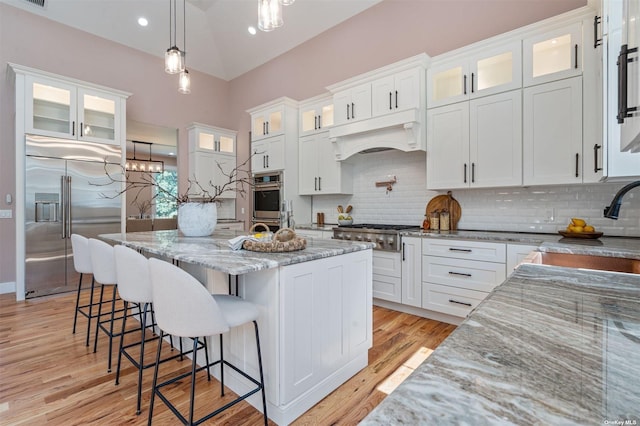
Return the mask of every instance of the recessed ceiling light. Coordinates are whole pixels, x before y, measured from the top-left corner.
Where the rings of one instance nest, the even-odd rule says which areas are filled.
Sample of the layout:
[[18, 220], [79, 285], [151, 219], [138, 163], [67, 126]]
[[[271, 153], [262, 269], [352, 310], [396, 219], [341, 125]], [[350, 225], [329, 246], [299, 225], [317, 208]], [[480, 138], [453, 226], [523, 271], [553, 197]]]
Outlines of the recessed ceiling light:
[[257, 32], [255, 27], [254, 26], [250, 26], [248, 27], [248, 31], [251, 35], [255, 35]]
[[148, 20], [145, 18], [144, 17], [140, 17], [138, 20], [138, 24], [143, 27], [146, 27], [148, 24]]

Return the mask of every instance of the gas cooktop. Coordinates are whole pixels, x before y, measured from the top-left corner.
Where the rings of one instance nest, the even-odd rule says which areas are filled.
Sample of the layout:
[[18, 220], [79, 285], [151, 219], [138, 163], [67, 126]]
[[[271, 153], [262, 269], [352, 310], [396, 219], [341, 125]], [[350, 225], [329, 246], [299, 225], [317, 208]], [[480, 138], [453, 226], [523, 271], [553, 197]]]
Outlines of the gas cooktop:
[[402, 230], [415, 229], [420, 227], [413, 225], [401, 225], [379, 224], [354, 224], [350, 225], [339, 226], [338, 229], [345, 229], [343, 228], [352, 229], [363, 229], [384, 230]]

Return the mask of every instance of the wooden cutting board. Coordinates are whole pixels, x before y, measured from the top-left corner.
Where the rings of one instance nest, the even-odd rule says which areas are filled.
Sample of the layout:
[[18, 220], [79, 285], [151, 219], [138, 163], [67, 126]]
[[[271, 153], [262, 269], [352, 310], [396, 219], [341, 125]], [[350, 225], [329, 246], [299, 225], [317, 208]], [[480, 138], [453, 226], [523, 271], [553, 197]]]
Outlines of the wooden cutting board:
[[457, 200], [452, 197], [452, 192], [448, 190], [447, 194], [437, 196], [431, 199], [427, 205], [425, 214], [429, 217], [432, 212], [446, 210], [450, 213], [450, 230], [456, 230], [458, 222], [461, 216], [461, 208]]

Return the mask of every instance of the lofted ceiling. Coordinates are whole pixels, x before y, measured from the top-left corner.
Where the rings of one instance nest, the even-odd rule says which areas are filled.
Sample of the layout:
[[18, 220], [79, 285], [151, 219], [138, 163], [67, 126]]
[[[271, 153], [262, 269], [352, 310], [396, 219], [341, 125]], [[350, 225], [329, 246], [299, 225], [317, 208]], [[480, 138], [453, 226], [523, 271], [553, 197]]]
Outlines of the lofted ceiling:
[[[257, 27], [258, 0], [186, 0], [186, 46], [188, 67], [228, 81], [261, 65], [381, 1], [377, 0], [298, 0], [290, 6], [283, 6], [284, 26], [267, 33], [258, 30], [256, 35], [249, 35], [248, 26]], [[0, 0], [11, 5], [61, 23], [145, 52], [161, 57], [170, 46], [169, 29], [169, 10], [170, 0], [44, 0], [44, 7], [33, 5], [29, 0]], [[176, 0], [178, 6], [177, 47], [184, 49], [182, 20], [183, 0]], [[138, 17], [145, 17], [149, 23], [145, 28], [137, 24]]]

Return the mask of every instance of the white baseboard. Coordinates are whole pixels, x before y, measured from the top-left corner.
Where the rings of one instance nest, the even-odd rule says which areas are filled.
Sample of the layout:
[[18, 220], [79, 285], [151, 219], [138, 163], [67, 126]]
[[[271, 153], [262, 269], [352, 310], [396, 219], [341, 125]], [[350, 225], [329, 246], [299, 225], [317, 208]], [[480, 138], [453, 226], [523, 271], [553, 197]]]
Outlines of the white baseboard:
[[17, 292], [16, 291], [16, 283], [14, 282], [3, 282], [5, 283], [0, 283], [0, 294], [13, 293]]

